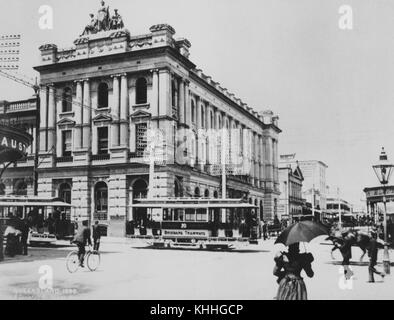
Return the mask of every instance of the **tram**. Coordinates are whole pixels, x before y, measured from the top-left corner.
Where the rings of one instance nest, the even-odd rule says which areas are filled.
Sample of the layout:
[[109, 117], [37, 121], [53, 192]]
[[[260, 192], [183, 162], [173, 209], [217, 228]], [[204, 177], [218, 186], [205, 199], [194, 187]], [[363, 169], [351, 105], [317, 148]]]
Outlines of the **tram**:
[[195, 247], [203, 249], [234, 249], [240, 244], [246, 245], [258, 243], [259, 231], [256, 213], [257, 206], [243, 202], [242, 199], [179, 198], [158, 198], [156, 199], [140, 199], [132, 205], [133, 221], [136, 228], [132, 238], [146, 238], [150, 239], [149, 243], [157, 247]]
[[46, 244], [54, 243], [59, 239], [70, 239], [74, 234], [74, 224], [71, 220], [71, 205], [58, 198], [52, 198], [32, 196], [0, 196], [0, 220], [2, 220], [4, 226], [12, 222], [16, 227], [27, 217], [31, 231], [29, 235], [29, 241], [30, 245], [45, 243]]

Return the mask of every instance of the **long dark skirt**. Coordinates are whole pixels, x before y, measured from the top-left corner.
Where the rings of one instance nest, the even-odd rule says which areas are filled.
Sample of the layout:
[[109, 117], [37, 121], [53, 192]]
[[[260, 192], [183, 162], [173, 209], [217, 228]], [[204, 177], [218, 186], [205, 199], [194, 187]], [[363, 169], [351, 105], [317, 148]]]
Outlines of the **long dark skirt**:
[[276, 299], [279, 300], [307, 300], [307, 293], [305, 284], [302, 278], [292, 275], [287, 275], [280, 281]]

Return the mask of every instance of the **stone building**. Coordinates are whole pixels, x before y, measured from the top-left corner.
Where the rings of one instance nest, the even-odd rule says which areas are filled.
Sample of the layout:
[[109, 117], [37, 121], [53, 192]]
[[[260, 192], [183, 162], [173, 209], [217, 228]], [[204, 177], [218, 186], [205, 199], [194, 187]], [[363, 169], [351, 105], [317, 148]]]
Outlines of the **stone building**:
[[290, 165], [294, 166], [298, 164], [302, 172], [304, 178], [303, 185], [303, 196], [309, 203], [314, 204], [314, 209], [325, 211], [326, 209], [327, 190], [326, 179], [326, 170], [328, 167], [324, 162], [316, 160], [303, 160], [295, 161], [295, 154], [290, 154], [286, 155], [280, 155], [280, 165]]
[[291, 220], [293, 215], [301, 215], [303, 206], [302, 189], [303, 182], [304, 178], [301, 170], [297, 163], [293, 167], [289, 164], [285, 166], [279, 164], [279, 176], [280, 190], [281, 192], [279, 200], [278, 217], [280, 219], [287, 219]]
[[[103, 31], [78, 37], [72, 49], [60, 49], [54, 44], [41, 45], [41, 64], [33, 68], [40, 73], [41, 97], [39, 144], [39, 195], [67, 197], [75, 207], [75, 218], [97, 220], [108, 226], [108, 236], [124, 236], [126, 232], [125, 226], [127, 221], [140, 219], [144, 212], [131, 211], [134, 200], [147, 195], [148, 191], [155, 197], [222, 197], [220, 168], [214, 160], [220, 153], [204, 130], [227, 128], [231, 132], [239, 132], [239, 143], [231, 142], [233, 134], [229, 134], [231, 152], [227, 153], [227, 197], [246, 199], [259, 207], [259, 216], [270, 220], [276, 213], [279, 193], [278, 166], [278, 118], [270, 111], [258, 113], [196, 67], [189, 58], [190, 43], [187, 39], [174, 37], [176, 31], [167, 24], [151, 26], [149, 33], [137, 36], [131, 35], [127, 29]], [[146, 160], [151, 139], [148, 134], [149, 129], [158, 130], [161, 134], [160, 145], [152, 152], [162, 160], [157, 160], [153, 177], [149, 180], [149, 164]], [[242, 158], [243, 169], [239, 170], [232, 164], [237, 156]]]

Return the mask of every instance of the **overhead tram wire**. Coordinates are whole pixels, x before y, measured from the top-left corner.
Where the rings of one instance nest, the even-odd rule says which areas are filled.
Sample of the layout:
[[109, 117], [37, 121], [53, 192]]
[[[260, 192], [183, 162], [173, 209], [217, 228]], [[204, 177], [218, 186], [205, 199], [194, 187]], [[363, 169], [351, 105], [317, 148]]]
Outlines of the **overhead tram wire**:
[[[99, 111], [99, 109], [89, 106], [85, 105], [83, 102], [81, 103], [72, 99], [68, 99], [63, 97], [63, 95], [54, 93], [56, 94], [54, 95], [57, 103], [59, 101], [64, 101], [70, 103], [75, 106], [81, 107], [82, 109], [85, 108], [91, 111]], [[37, 85], [22, 79], [14, 75], [12, 75], [0, 69], [0, 76], [2, 76], [9, 79], [28, 87], [35, 89]], [[113, 116], [115, 120], [120, 120], [120, 118], [115, 114], [110, 113], [112, 117]], [[42, 88], [41, 89], [41, 85], [38, 90], [46, 94], [46, 90]], [[29, 79], [27, 76], [24, 77]]]

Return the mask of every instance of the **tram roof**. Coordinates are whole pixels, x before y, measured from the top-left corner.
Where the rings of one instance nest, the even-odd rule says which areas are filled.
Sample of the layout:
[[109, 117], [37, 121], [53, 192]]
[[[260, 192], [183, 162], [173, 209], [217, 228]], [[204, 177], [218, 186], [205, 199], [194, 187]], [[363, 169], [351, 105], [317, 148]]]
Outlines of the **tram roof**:
[[66, 207], [72, 207], [72, 205], [62, 201], [57, 198], [53, 198], [33, 196], [0, 196], [0, 207], [15, 206], [43, 206]]
[[131, 207], [136, 208], [161, 208], [184, 209], [195, 209], [218, 208], [227, 208], [225, 209], [234, 208], [257, 208], [257, 206], [247, 203], [241, 203], [211, 202], [199, 203], [189, 202], [179, 203], [169, 202], [165, 202], [145, 201], [142, 203], [137, 203], [132, 205]]

